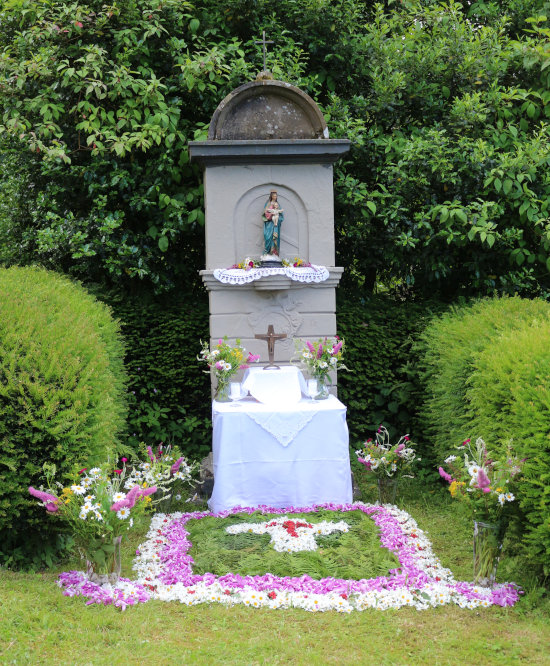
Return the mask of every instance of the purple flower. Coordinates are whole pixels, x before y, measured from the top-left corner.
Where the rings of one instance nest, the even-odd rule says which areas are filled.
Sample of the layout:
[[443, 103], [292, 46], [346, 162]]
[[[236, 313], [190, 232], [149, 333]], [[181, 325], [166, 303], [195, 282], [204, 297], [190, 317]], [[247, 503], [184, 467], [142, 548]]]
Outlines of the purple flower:
[[489, 492], [490, 481], [488, 477], [483, 468], [480, 468], [477, 475], [477, 481], [478, 487], [482, 489], [486, 492]]
[[57, 503], [59, 502], [59, 499], [51, 494], [43, 491], [38, 490], [32, 487], [29, 487], [28, 492], [33, 496], [42, 501], [47, 511], [51, 513], [54, 513], [58, 511]]
[[315, 353], [315, 349], [313, 345], [308, 341], [306, 341], [306, 344], [308, 348], [311, 353]]
[[174, 475], [178, 470], [180, 466], [184, 459], [185, 458], [181, 457], [171, 466], [170, 471], [171, 475]]
[[317, 353], [317, 359], [321, 359], [323, 351], [323, 346], [324, 345], [320, 344]]
[[444, 479], [449, 483], [453, 482], [452, 481], [452, 477], [441, 467], [438, 468], [438, 469], [440, 476]]

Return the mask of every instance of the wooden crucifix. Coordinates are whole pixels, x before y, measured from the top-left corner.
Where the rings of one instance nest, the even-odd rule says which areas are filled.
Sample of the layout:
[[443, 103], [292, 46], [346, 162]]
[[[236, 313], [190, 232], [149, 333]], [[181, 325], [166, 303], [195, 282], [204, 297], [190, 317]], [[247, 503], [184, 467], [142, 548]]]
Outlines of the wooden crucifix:
[[268, 357], [269, 363], [262, 369], [280, 369], [280, 366], [277, 366], [274, 362], [274, 353], [275, 341], [286, 338], [288, 336], [285, 334], [274, 334], [274, 325], [270, 324], [268, 326], [267, 334], [256, 334], [255, 338], [259, 339], [266, 340], [268, 347]]
[[256, 44], [262, 44], [263, 46], [263, 68], [265, 72], [267, 68], [266, 63], [266, 44], [273, 44], [274, 42], [275, 41], [267, 40], [266, 42], [266, 36], [265, 31], [264, 29], [262, 40], [253, 42]]

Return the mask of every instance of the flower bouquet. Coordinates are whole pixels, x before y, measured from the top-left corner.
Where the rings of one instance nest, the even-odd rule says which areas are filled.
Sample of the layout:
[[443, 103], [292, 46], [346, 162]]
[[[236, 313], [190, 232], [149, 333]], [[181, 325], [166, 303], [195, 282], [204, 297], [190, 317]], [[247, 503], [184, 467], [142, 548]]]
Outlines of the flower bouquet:
[[519, 460], [509, 447], [505, 460], [495, 460], [489, 454], [482, 438], [478, 438], [473, 446], [470, 439], [465, 440], [457, 449], [460, 455], [450, 455], [444, 462], [450, 472], [439, 466], [439, 475], [448, 482], [451, 496], [464, 503], [470, 510], [474, 523], [474, 582], [482, 585], [493, 586], [496, 578], [496, 571], [502, 547], [503, 537], [512, 513], [516, 509], [514, 491], [522, 469], [525, 459]]
[[209, 372], [213, 371], [217, 380], [217, 386], [214, 397], [218, 402], [225, 402], [229, 401], [229, 385], [231, 377], [240, 369], [247, 368], [249, 363], [255, 362], [259, 361], [260, 356], [249, 353], [246, 357], [245, 349], [240, 344], [240, 340], [236, 338], [236, 345], [233, 347], [229, 344], [226, 337], [219, 339], [217, 346], [211, 351], [208, 344], [201, 341], [202, 350], [197, 359], [207, 363], [209, 370], [204, 372]]
[[283, 259], [281, 264], [285, 267], [311, 268], [312, 264], [301, 259], [297, 257], [293, 259]]
[[304, 343], [300, 340], [295, 340], [296, 349], [296, 353], [292, 360], [294, 361], [297, 355], [299, 361], [313, 379], [317, 381], [317, 392], [316, 399], [325, 399], [329, 397], [328, 387], [330, 384], [330, 371], [349, 370], [342, 362], [345, 342], [336, 335], [335, 341], [331, 341], [327, 338], [321, 339], [316, 342], [307, 341]]
[[[165, 446], [161, 442], [155, 453], [151, 446], [142, 445], [145, 451], [145, 461], [141, 461], [127, 471], [127, 475], [124, 484], [124, 489], [130, 489], [135, 485], [146, 487], [155, 485], [157, 489], [153, 502], [157, 510], [169, 512], [173, 499], [180, 499], [183, 485], [190, 482], [196, 465], [191, 465], [184, 457], [180, 456], [177, 449], [172, 449], [171, 445]], [[124, 464], [127, 460], [123, 458]]]
[[403, 435], [395, 445], [391, 445], [389, 433], [384, 426], [380, 426], [376, 434], [376, 440], [369, 439], [364, 443], [363, 448], [356, 450], [358, 462], [365, 466], [366, 470], [378, 479], [379, 499], [381, 504], [393, 504], [395, 501], [398, 479], [405, 476], [413, 477], [407, 474], [415, 462], [420, 460], [412, 446], [408, 435]]
[[113, 583], [118, 580], [120, 573], [120, 544], [123, 534], [130, 529], [146, 512], [152, 503], [151, 496], [157, 491], [157, 487], [144, 484], [133, 483], [126, 494], [123, 490], [126, 486], [125, 466], [121, 469], [114, 469], [110, 463], [89, 470], [85, 468], [74, 474], [73, 483], [64, 487], [59, 481], [55, 481], [56, 465], [47, 463], [43, 467], [47, 483], [47, 490], [29, 487], [29, 493], [40, 500], [50, 514], [54, 514], [67, 523], [71, 530], [77, 547], [81, 555], [86, 562], [87, 573], [90, 580], [101, 583]]
[[254, 259], [250, 257], [246, 257], [243, 261], [233, 264], [229, 269], [238, 269], [248, 271], [254, 268], [258, 268], [261, 265], [259, 260]]

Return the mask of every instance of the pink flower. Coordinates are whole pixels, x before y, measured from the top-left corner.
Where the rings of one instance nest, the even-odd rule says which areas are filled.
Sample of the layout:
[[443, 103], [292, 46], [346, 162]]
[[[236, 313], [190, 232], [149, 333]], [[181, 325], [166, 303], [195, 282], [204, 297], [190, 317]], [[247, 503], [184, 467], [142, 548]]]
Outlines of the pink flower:
[[147, 448], [147, 452], [151, 461], [152, 462], [154, 463], [155, 462], [155, 458], [153, 453], [152, 450], [151, 446], [148, 446]]
[[471, 439], [469, 438], [463, 441], [462, 446], [467, 446], [465, 445], [471, 442]]
[[82, 22], [78, 21], [75, 21], [74, 24], [76, 27], [80, 28], [84, 27], [83, 26]]
[[126, 457], [122, 457], [124, 458], [121, 458], [122, 463], [126, 463], [128, 459]]
[[260, 359], [260, 355], [256, 355], [251, 353], [249, 353], [247, 360], [247, 362], [251, 363], [254, 362], [258, 362]]
[[481, 469], [479, 469], [477, 477], [477, 481], [478, 487], [484, 490], [484, 492], [486, 488], [488, 490], [485, 492], [489, 492], [490, 481], [487, 475], [483, 469], [482, 467]]
[[215, 364], [216, 369], [221, 370], [223, 369], [223, 365], [221, 361], [217, 361]]
[[324, 345], [320, 344], [317, 353], [317, 359], [320, 359], [322, 356], [323, 350], [323, 346]]
[[308, 341], [306, 341], [306, 345], [311, 353], [314, 353], [315, 351], [315, 349], [313, 345]]
[[122, 507], [133, 508], [137, 500], [141, 497], [147, 496], [152, 494], [157, 491], [157, 487], [154, 486], [149, 488], [143, 489], [136, 485], [129, 491], [125, 499], [119, 501], [115, 503], [110, 507], [111, 511], [118, 512]]
[[342, 347], [343, 342], [338, 342], [333, 348], [331, 354], [334, 355], [338, 354], [338, 353]]
[[218, 345], [222, 345], [223, 344], [223, 340], [221, 339], [218, 340]]
[[48, 512], [53, 513], [57, 512], [58, 508], [57, 504], [59, 501], [59, 499], [49, 493], [38, 490], [30, 486], [28, 490], [30, 494], [43, 502], [45, 507]]
[[79, 472], [79, 474], [83, 474], [86, 470], [87, 472], [87, 468], [82, 468]]
[[122, 470], [118, 469], [115, 469], [114, 472], [115, 474], [120, 475], [122, 474]]
[[452, 477], [441, 467], [438, 468], [438, 469], [440, 476], [444, 479], [449, 483], [451, 483], [452, 479]]
[[399, 455], [401, 451], [405, 448], [405, 446], [402, 442], [401, 445], [400, 443], [396, 449], [395, 448], [395, 452], [398, 456]]
[[171, 466], [170, 471], [171, 475], [174, 475], [178, 470], [182, 463], [184, 459], [185, 458], [181, 457]]

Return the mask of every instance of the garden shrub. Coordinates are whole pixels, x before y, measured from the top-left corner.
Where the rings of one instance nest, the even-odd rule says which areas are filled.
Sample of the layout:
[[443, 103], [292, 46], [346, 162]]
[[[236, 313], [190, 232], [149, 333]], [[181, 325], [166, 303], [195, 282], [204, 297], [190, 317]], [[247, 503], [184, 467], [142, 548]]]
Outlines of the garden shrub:
[[0, 488], [0, 564], [19, 565], [35, 551], [39, 553], [52, 552], [57, 533], [27, 491], [29, 485], [41, 486], [43, 462], [54, 462], [62, 476], [71, 472], [76, 465], [89, 465], [115, 456], [125, 423], [126, 407], [124, 398], [125, 376], [123, 365], [123, 347], [117, 322], [112, 318], [109, 308], [95, 299], [80, 286], [66, 278], [38, 267], [0, 269]]
[[125, 365], [129, 376], [128, 444], [136, 450], [141, 440], [153, 446], [162, 442], [177, 445], [184, 455], [196, 459], [203, 457], [211, 451], [211, 414], [210, 379], [197, 360], [201, 340], [209, 340], [209, 314], [206, 293], [177, 295], [170, 298], [149, 297], [144, 291], [136, 298], [113, 293], [105, 297], [121, 321], [121, 329], [126, 345]]
[[423, 302], [403, 301], [387, 296], [373, 296], [366, 299], [347, 294], [339, 299], [337, 314], [339, 332], [346, 342], [345, 364], [350, 368], [349, 372], [340, 372], [338, 378], [338, 396], [348, 407], [347, 417], [351, 447], [364, 441], [382, 424], [387, 427], [392, 438], [409, 432], [415, 443], [420, 443], [422, 434], [416, 412], [419, 390], [416, 375], [416, 365], [413, 344], [431, 317], [445, 306], [437, 301]]
[[524, 525], [526, 554], [537, 569], [550, 574], [550, 526], [549, 522], [550, 486], [550, 303], [539, 300], [523, 300], [518, 297], [480, 301], [466, 307], [456, 308], [427, 327], [423, 334], [426, 392], [426, 401], [422, 412], [433, 436], [433, 452], [436, 460], [442, 461], [449, 451], [467, 437], [482, 437], [496, 454], [504, 455], [511, 439], [518, 456], [527, 459], [519, 489], [520, 506], [525, 518]]

